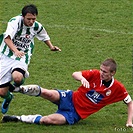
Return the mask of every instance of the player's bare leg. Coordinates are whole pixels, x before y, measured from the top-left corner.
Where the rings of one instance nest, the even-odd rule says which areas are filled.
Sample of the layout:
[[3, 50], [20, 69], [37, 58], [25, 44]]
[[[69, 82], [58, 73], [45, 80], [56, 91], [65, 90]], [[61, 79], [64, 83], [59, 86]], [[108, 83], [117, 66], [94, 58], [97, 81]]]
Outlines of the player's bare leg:
[[56, 90], [50, 90], [43, 88], [41, 90], [41, 96], [40, 94], [41, 97], [50, 101], [58, 104], [60, 97], [60, 95], [58, 91]]
[[51, 124], [58, 125], [66, 124], [66, 120], [64, 116], [60, 114], [54, 113], [56, 114], [51, 114], [47, 116], [43, 116], [40, 120], [40, 124], [44, 124], [47, 125]]

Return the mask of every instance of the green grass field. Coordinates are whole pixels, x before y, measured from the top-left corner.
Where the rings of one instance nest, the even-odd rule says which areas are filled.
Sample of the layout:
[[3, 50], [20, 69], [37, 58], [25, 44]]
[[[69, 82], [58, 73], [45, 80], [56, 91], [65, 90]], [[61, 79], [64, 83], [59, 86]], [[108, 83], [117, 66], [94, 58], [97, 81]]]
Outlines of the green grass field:
[[[132, 21], [133, 4], [132, 0], [29, 0], [31, 1], [25, 0], [21, 1], [17, 0], [0, 0], [0, 33], [5, 31], [8, 20], [12, 17], [20, 14], [23, 6], [30, 3], [37, 5], [39, 13], [37, 20], [43, 24], [50, 36], [53, 44], [59, 46], [62, 50], [62, 52], [51, 52], [48, 47], [42, 42], [35, 39], [35, 47], [31, 62], [29, 67], [30, 77], [26, 80], [25, 84], [38, 84], [43, 87], [51, 89], [54, 88], [76, 90], [80, 83], [74, 80], [71, 75], [75, 71], [86, 69], [96, 68], [99, 69], [100, 62], [109, 57], [114, 58], [118, 64], [118, 70], [115, 77], [124, 84], [133, 99], [133, 73], [132, 66], [133, 62], [132, 55], [132, 37], [133, 33], [132, 28], [133, 19]], [[102, 133], [133, 132], [133, 129], [129, 129], [125, 127], [127, 116], [127, 109], [123, 102], [119, 102], [108, 106], [104, 108], [97, 113], [92, 115], [86, 119], [72, 126], [68, 125], [58, 126], [49, 126], [20, 123], [0, 123], [0, 133], [71, 133]], [[7, 113], [11, 115], [34, 114], [40, 114], [45, 115], [56, 111], [57, 107], [51, 103], [38, 97], [32, 97], [25, 95], [14, 93], [14, 98]], [[1, 104], [3, 100], [1, 97], [0, 102]], [[2, 117], [1, 113], [0, 117]]]

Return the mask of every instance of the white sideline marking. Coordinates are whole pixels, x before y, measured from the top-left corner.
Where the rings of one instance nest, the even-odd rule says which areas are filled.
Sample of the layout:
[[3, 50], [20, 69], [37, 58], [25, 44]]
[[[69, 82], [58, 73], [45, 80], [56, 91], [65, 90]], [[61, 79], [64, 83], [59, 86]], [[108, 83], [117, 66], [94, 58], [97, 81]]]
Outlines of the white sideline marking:
[[[102, 29], [96, 28], [97, 29], [89, 27], [82, 26], [84, 27], [79, 26], [75, 26], [71, 25], [70, 26], [62, 25], [56, 25], [58, 24], [53, 25], [45, 24], [44, 27], [47, 26], [51, 28], [57, 28], [70, 29], [79, 29], [89, 31], [99, 31], [103, 32], [112, 33], [123, 34], [132, 35], [133, 33], [133, 32], [127, 32], [119, 31], [115, 31], [106, 29]], [[0, 21], [0, 23], [6, 23], [8, 22], [2, 21]]]
[[118, 31], [114, 31], [106, 29], [97, 29], [89, 27], [85, 27], [75, 26], [70, 25], [72, 26], [60, 25], [55, 25], [57, 24], [53, 25], [45, 24], [47, 26], [51, 28], [58, 28], [71, 29], [79, 29], [84, 30], [88, 31], [86, 30], [91, 31], [99, 31], [103, 32], [112, 33], [123, 34], [132, 35], [133, 33], [133, 32], [129, 32], [125, 33], [127, 32]]

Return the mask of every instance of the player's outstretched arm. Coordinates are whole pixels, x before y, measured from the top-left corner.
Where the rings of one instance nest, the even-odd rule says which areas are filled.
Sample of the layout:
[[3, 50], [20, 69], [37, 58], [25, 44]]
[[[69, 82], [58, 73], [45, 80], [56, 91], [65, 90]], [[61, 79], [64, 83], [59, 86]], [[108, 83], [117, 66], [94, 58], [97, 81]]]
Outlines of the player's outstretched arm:
[[131, 102], [127, 103], [128, 108], [127, 112], [128, 110], [128, 117], [126, 126], [129, 127], [133, 127], [132, 121], [133, 119], [133, 101], [129, 101]]

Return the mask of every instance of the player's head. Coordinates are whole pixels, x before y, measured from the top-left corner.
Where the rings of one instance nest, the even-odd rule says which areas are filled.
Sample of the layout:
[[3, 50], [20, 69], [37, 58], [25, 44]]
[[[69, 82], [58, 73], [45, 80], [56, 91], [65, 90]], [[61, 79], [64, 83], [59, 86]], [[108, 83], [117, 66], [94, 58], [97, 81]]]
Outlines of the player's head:
[[101, 63], [100, 68], [100, 76], [102, 80], [108, 81], [112, 79], [112, 76], [114, 76], [116, 72], [117, 68], [117, 65], [114, 59], [110, 58], [107, 59]]
[[22, 16], [25, 17], [27, 13], [29, 13], [33, 15], [37, 15], [36, 16], [38, 15], [38, 11], [36, 6], [32, 4], [28, 5], [27, 5], [23, 7], [22, 12]]
[[116, 73], [117, 65], [114, 59], [110, 58], [107, 59], [100, 64], [102, 65], [110, 67], [110, 72], [111, 72], [115, 71]]
[[27, 6], [23, 7], [22, 12], [23, 20], [25, 25], [29, 27], [33, 25], [36, 20], [37, 14], [38, 16], [38, 11], [36, 6], [32, 4], [30, 5], [25, 5]]

